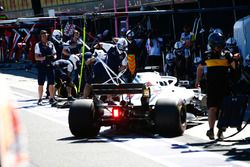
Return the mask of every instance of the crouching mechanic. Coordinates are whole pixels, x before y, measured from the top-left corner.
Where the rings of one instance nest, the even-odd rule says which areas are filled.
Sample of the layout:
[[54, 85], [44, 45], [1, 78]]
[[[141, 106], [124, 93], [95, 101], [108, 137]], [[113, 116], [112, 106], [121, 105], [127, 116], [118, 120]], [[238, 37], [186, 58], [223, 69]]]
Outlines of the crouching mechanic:
[[[74, 73], [77, 69], [79, 67], [80, 61], [80, 59], [77, 55], [71, 54], [68, 60], [62, 59], [60, 59], [54, 62], [53, 65], [55, 69], [55, 80], [57, 83], [61, 81], [59, 80], [66, 81], [67, 91], [68, 101], [72, 101], [76, 100], [72, 97], [72, 89], [74, 84], [73, 81], [73, 77]], [[59, 88], [57, 87], [56, 87], [57, 89]]]

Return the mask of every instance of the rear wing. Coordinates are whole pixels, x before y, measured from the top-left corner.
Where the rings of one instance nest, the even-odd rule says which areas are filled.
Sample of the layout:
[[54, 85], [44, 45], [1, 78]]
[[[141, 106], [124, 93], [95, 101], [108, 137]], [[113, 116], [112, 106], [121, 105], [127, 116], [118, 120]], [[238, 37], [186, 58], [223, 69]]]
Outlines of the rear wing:
[[143, 94], [143, 91], [145, 87], [145, 84], [137, 83], [123, 83], [118, 85], [114, 84], [92, 84], [92, 88], [94, 96], [95, 95], [104, 95], [115, 94], [113, 95], [120, 94]]

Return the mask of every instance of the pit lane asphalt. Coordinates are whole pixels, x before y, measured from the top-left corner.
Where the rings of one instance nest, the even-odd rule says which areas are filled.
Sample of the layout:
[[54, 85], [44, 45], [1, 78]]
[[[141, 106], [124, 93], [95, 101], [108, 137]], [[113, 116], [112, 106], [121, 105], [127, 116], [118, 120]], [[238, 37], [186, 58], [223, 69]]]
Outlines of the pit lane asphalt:
[[[163, 138], [149, 134], [120, 133], [104, 128], [98, 138], [90, 140], [82, 139], [81, 140], [73, 138], [68, 129], [67, 120], [67, 109], [62, 109], [52, 108], [48, 105], [42, 106], [36, 106], [37, 86], [36, 75], [35, 71], [29, 72], [22, 70], [9, 69], [1, 70], [0, 77], [8, 80], [17, 100], [17, 107], [21, 112], [21, 117], [27, 130], [27, 135], [30, 142], [30, 149], [32, 164], [35, 166], [66, 166], [106, 166], [102, 164], [107, 162], [108, 166], [199, 166], [249, 166], [250, 161], [249, 136], [249, 126], [239, 134], [234, 137], [222, 142], [217, 142], [209, 141], [205, 135], [205, 132], [208, 126], [206, 119], [193, 122], [199, 125], [186, 130], [184, 136], [173, 138]], [[228, 135], [232, 133], [234, 129], [226, 131]], [[68, 143], [75, 144], [69, 146]], [[111, 143], [113, 146], [108, 145]], [[92, 155], [94, 158], [90, 158]]]

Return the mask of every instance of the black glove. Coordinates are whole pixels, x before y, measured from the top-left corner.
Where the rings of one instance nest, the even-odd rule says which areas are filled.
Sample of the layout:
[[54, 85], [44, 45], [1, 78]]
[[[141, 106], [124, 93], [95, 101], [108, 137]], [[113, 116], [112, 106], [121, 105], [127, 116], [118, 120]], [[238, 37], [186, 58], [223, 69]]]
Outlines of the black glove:
[[46, 61], [53, 61], [54, 59], [54, 55], [47, 55], [46, 57]]

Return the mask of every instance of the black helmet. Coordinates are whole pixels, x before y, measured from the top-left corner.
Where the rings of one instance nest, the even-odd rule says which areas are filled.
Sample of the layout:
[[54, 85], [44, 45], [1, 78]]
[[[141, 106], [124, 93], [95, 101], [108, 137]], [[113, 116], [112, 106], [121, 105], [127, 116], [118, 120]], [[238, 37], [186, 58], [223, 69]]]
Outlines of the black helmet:
[[211, 33], [208, 38], [208, 44], [211, 48], [212, 49], [216, 48], [214, 47], [224, 48], [225, 46], [225, 41], [223, 35], [220, 33]]

